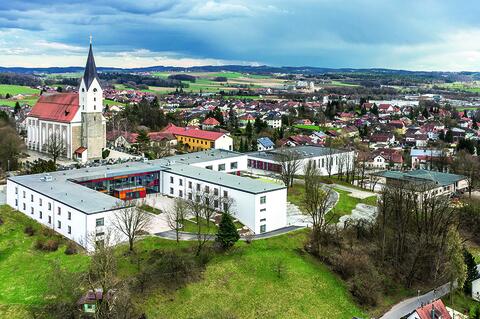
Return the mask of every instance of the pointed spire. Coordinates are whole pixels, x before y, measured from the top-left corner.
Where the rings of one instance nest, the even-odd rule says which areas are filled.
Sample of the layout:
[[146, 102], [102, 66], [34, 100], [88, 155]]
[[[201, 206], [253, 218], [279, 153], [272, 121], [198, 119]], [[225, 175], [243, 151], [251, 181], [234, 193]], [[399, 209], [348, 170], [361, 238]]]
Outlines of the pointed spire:
[[92, 44], [91, 40], [92, 38], [90, 35], [90, 43], [89, 52], [85, 69], [84, 76], [83, 76], [86, 87], [87, 91], [95, 78], [97, 78], [98, 81], [98, 77], [92, 48]]

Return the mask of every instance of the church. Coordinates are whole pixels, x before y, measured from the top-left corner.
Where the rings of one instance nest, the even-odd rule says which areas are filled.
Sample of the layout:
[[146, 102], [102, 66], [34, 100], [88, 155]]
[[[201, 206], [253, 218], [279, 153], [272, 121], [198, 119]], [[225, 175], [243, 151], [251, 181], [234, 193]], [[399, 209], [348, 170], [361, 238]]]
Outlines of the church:
[[103, 92], [97, 72], [91, 42], [85, 70], [77, 93], [56, 93], [52, 94], [44, 93], [34, 106], [26, 119], [27, 137], [27, 145], [29, 149], [49, 154], [53, 148], [61, 151], [63, 157], [83, 162], [102, 158], [102, 151], [106, 146], [106, 122], [103, 116]]

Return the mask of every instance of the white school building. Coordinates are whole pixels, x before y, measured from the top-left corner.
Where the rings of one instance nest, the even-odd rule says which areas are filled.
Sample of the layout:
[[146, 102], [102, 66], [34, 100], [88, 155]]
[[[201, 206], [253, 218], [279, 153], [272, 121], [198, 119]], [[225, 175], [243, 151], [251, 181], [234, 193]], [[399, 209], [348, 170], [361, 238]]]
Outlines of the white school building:
[[230, 151], [213, 149], [211, 150], [174, 156], [152, 161], [127, 163], [107, 166], [93, 167], [48, 173], [10, 177], [7, 181], [7, 204], [40, 223], [75, 241], [89, 250], [93, 249], [92, 236], [97, 241], [102, 241], [106, 232], [110, 227], [119, 203], [121, 199], [133, 199], [155, 194], [194, 199], [196, 191], [212, 193], [213, 199], [210, 203], [216, 210], [222, 211], [222, 198], [227, 197], [233, 199], [234, 203], [231, 211], [237, 219], [255, 233], [268, 232], [288, 226], [286, 207], [287, 191], [285, 186], [264, 182], [246, 177], [237, 176], [238, 172], [247, 170], [247, 155]]

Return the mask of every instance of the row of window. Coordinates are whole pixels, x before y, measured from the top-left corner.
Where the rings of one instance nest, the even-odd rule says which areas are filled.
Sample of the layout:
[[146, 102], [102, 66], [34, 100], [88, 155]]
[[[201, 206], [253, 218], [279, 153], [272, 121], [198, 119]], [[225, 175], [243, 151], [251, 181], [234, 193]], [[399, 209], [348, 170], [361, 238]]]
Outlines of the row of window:
[[[60, 229], [62, 228], [62, 222], [59, 220], [57, 220], [57, 228]], [[48, 215], [48, 224], [52, 224], [52, 216], [50, 215]], [[67, 228], [67, 233], [70, 234], [71, 234], [71, 226], [68, 225]], [[43, 219], [43, 212], [41, 211], [39, 211], [39, 219]], [[34, 209], [35, 208], [31, 207], [31, 215], [35, 214], [34, 213]], [[69, 213], [69, 220], [71, 219], [70, 212]], [[25, 211], [25, 204], [23, 204], [24, 209]]]
[[[209, 185], [205, 185], [204, 190], [205, 193], [210, 193], [210, 187]], [[219, 189], [214, 187], [213, 192], [215, 196], [219, 196]], [[201, 189], [201, 185], [200, 183], [196, 183], [195, 185], [196, 187], [196, 191], [200, 191]], [[193, 189], [193, 185], [192, 181], [188, 181], [188, 189]], [[178, 184], [179, 186], [183, 186], [183, 179], [181, 178], [178, 179]], [[172, 176], [170, 176], [170, 183], [173, 184], [175, 183], [175, 178]], [[223, 196], [226, 197], [228, 197], [228, 191], [224, 190], [223, 192]], [[170, 188], [170, 194], [173, 195], [173, 188]]]

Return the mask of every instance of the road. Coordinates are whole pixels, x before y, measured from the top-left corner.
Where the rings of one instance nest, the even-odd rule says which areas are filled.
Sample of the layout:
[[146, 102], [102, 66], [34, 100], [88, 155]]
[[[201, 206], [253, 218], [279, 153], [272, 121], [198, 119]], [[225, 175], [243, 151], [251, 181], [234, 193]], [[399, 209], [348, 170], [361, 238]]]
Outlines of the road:
[[450, 292], [450, 283], [447, 283], [429, 292], [418, 297], [413, 297], [402, 301], [391, 308], [388, 312], [383, 315], [380, 319], [397, 319], [409, 314], [418, 308], [425, 304], [427, 304], [434, 300], [442, 297], [446, 295]]

